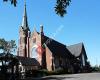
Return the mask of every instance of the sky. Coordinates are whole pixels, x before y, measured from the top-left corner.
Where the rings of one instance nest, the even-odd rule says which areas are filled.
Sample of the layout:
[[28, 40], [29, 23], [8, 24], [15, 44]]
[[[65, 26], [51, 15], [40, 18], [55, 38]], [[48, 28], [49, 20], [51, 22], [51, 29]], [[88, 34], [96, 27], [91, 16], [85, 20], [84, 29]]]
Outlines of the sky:
[[[70, 5], [67, 9], [67, 13], [63, 18], [55, 14], [54, 7], [56, 3], [56, 0], [26, 0], [27, 14], [28, 18], [28, 22], [30, 30], [33, 31], [34, 27], [36, 27], [36, 31], [40, 31], [40, 25], [43, 25], [44, 27], [44, 34], [50, 37], [54, 36], [54, 39], [64, 44], [69, 45], [77, 44], [78, 43], [83, 42], [85, 47], [88, 58], [88, 61], [90, 61], [91, 65], [99, 65], [100, 63], [100, 0], [72, 0], [71, 4]], [[24, 8], [24, 0], [18, 0], [17, 7], [15, 7], [8, 2], [6, 3], [2, 1], [4, 0], [0, 0], [0, 38], [4, 38], [7, 40], [16, 40], [16, 43], [18, 46], [19, 30], [20, 25], [21, 27], [23, 14]]]

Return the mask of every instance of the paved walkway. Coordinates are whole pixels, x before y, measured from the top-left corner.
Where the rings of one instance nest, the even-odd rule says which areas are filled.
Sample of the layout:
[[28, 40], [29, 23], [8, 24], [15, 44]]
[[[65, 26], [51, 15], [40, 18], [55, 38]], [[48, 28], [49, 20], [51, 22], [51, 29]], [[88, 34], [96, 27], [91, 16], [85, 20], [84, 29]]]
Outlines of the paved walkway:
[[[41, 78], [29, 79], [30, 80], [100, 80], [100, 73], [85, 73], [81, 74], [72, 74], [60, 75], [56, 75], [48, 76]], [[27, 78], [27, 80], [28, 80], [28, 79]]]

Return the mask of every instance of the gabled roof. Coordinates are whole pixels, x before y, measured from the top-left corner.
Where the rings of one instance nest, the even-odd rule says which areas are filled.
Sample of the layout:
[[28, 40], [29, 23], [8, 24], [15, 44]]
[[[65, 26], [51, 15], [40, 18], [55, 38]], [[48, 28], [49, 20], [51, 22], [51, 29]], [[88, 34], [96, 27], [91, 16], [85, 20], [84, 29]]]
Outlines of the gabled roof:
[[50, 38], [46, 36], [44, 36], [43, 40], [44, 38], [44, 42], [48, 48], [49, 48], [53, 55], [58, 55], [59, 56], [66, 57], [66, 56], [70, 58], [71, 56], [72, 58], [72, 55], [68, 50], [66, 47], [67, 46], [63, 44], [58, 42], [53, 39]]
[[79, 43], [77, 44], [72, 45], [68, 46], [67, 45], [67, 49], [76, 57], [80, 56], [82, 50], [83, 44], [84, 43]]
[[30, 58], [26, 57], [17, 56], [18, 60], [20, 61], [23, 66], [39, 66], [39, 62], [34, 58]]
[[[66, 56], [70, 58], [74, 58], [80, 56], [83, 46], [84, 47], [83, 43], [74, 44], [74, 45], [67, 46], [61, 43], [60, 43], [57, 41], [44, 35], [42, 35], [43, 40], [43, 44], [44, 42], [45, 44], [49, 49], [52, 53], [54, 55], [56, 55], [66, 57]], [[39, 31], [38, 33], [40, 34]], [[86, 55], [86, 54], [85, 53], [85, 55]]]

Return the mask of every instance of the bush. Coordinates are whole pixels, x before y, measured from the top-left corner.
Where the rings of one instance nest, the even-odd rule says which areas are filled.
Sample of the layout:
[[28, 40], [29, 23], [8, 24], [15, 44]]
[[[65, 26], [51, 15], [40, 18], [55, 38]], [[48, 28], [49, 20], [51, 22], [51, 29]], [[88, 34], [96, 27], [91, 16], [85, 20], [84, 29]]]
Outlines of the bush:
[[47, 75], [47, 71], [45, 70], [30, 70], [26, 71], [25, 75], [26, 73], [26, 77], [39, 77], [46, 76]]
[[100, 66], [95, 66], [93, 67], [92, 68], [92, 72], [100, 72]]
[[58, 69], [54, 71], [47, 71], [47, 75], [57, 75], [69, 73], [66, 71], [68, 70]]
[[40, 70], [30, 70], [26, 71], [25, 75], [26, 73], [26, 77], [41, 77], [50, 75], [54, 75], [65, 74], [67, 73], [67, 70], [59, 69], [58, 69], [55, 71], [48, 71], [44, 69]]

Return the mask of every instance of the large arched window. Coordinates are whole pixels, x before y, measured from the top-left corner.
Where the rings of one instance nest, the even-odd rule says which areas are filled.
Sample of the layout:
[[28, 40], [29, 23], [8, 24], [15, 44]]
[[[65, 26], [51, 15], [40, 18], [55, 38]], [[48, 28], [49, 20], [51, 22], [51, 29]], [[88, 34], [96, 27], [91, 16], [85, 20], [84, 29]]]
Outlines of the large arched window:
[[38, 47], [35, 43], [34, 46], [32, 48], [31, 55], [32, 53], [32, 58], [36, 58], [37, 59], [38, 58], [37, 47]]

